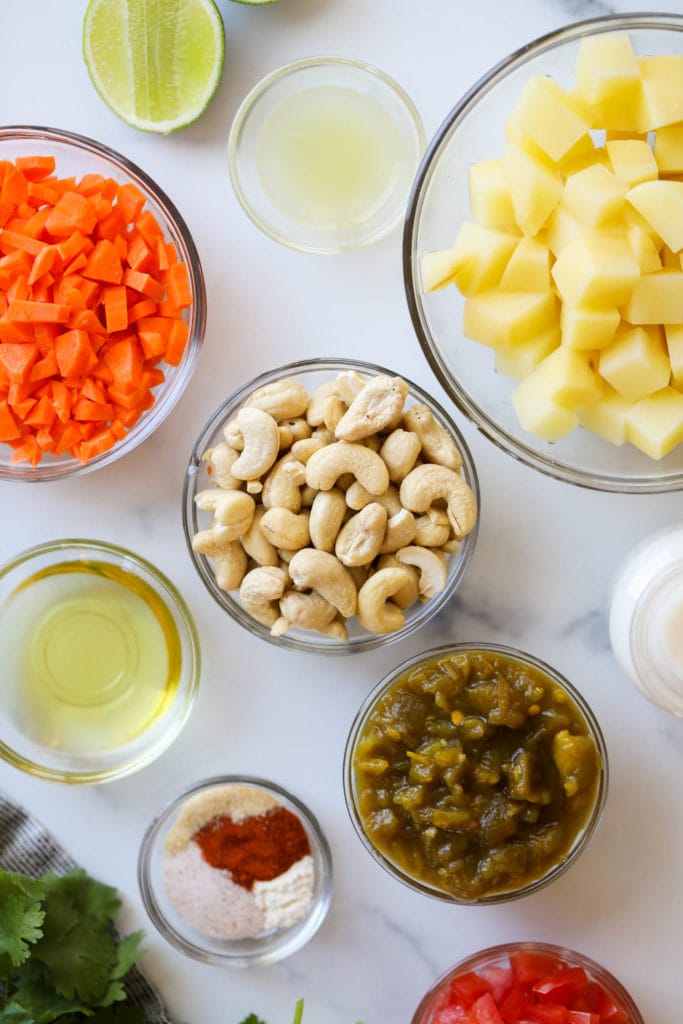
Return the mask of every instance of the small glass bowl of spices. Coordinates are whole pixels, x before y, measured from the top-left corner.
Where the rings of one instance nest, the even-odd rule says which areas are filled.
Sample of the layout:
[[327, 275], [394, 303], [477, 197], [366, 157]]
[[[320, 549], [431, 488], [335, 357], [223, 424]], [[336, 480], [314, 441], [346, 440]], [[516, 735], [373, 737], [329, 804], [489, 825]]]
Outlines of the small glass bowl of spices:
[[274, 962], [293, 954], [315, 934], [328, 912], [332, 889], [332, 866], [330, 849], [314, 816], [304, 804], [280, 787], [262, 779], [236, 775], [211, 778], [196, 784], [174, 799], [150, 825], [142, 841], [138, 864], [138, 878], [142, 897], [149, 916], [162, 935], [181, 952], [202, 962], [240, 967]]
[[602, 817], [607, 790], [607, 754], [600, 728], [585, 700], [571, 684], [546, 663], [515, 649], [489, 644], [457, 644], [434, 649], [409, 660], [388, 674], [368, 697], [355, 719], [346, 745], [344, 771], [345, 796], [352, 823], [368, 851], [389, 873], [415, 890], [446, 901], [464, 904], [496, 904], [535, 892], [563, 873], [590, 841]]

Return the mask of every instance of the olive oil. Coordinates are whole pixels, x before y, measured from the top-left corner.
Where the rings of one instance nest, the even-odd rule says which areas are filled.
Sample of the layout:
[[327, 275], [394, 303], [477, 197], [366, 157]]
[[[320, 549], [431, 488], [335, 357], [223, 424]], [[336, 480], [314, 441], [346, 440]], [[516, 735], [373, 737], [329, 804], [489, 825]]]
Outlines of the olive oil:
[[322, 229], [348, 228], [363, 223], [379, 211], [395, 189], [402, 167], [402, 145], [399, 133], [390, 115], [376, 99], [355, 89], [330, 85], [306, 89], [290, 96], [274, 109], [262, 127], [257, 154], [258, 169], [264, 189], [276, 207], [292, 220]]
[[179, 683], [181, 664], [181, 643], [173, 617], [155, 590], [133, 573], [112, 563], [82, 560], [56, 564], [33, 575], [11, 593], [0, 612], [0, 649], [7, 653], [3, 669], [4, 683], [14, 725], [35, 743], [70, 754], [79, 755], [121, 747], [136, 738], [169, 708]]

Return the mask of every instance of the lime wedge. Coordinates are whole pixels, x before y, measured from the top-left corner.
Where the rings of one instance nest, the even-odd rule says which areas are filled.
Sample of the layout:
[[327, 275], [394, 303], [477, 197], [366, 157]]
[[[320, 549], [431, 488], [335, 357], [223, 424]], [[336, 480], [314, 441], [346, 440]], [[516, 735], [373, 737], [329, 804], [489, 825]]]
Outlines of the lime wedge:
[[168, 134], [194, 122], [207, 107], [218, 85], [224, 62], [224, 32], [221, 16], [213, 0], [90, 0], [85, 14], [83, 30], [83, 54], [93, 84], [102, 98], [115, 114], [137, 129]]

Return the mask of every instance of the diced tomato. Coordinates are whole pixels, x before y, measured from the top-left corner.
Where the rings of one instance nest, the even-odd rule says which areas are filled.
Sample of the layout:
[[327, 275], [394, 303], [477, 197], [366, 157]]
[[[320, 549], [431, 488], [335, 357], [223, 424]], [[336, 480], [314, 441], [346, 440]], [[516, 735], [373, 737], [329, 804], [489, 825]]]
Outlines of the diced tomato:
[[568, 1024], [567, 1009], [559, 1004], [553, 1003], [551, 1004], [537, 1005], [524, 1011], [527, 1017], [536, 1024]]
[[588, 978], [583, 968], [576, 967], [564, 969], [537, 982], [532, 987], [532, 991], [543, 1001], [561, 1003], [566, 1005], [572, 996], [585, 990], [588, 983]]
[[567, 1020], [568, 1024], [601, 1024], [600, 1014], [596, 1013], [572, 1010], [567, 1010]]
[[616, 1003], [606, 990], [601, 988], [599, 992], [597, 1010], [600, 1016], [601, 1024], [628, 1024], [629, 1020], [628, 1014]]
[[492, 995], [490, 992], [480, 997], [473, 1005], [472, 1012], [477, 1024], [504, 1024]]
[[434, 1024], [477, 1024], [470, 1011], [459, 1005], [450, 1004], [443, 1007], [437, 1011], [434, 1017]]
[[501, 1003], [512, 986], [512, 975], [510, 970], [506, 968], [492, 966], [485, 968], [480, 971], [480, 975], [488, 984], [495, 1001], [499, 1008]]
[[450, 988], [452, 1001], [456, 1001], [468, 1009], [480, 997], [490, 992], [491, 988], [487, 981], [477, 973], [473, 972], [468, 972], [453, 979], [450, 984]]
[[522, 1009], [526, 1002], [526, 996], [523, 988], [519, 984], [515, 984], [500, 1004], [500, 1012], [505, 1024], [515, 1024], [519, 1021]]
[[526, 951], [520, 951], [510, 955], [510, 963], [513, 979], [523, 986], [530, 986], [557, 972], [562, 966], [561, 961], [549, 954]]

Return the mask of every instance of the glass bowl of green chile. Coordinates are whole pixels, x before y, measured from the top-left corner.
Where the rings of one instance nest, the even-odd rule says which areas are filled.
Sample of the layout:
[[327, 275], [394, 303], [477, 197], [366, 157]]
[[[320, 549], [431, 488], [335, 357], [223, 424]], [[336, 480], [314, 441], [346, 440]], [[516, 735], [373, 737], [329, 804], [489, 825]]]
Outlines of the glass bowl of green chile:
[[359, 710], [347, 740], [344, 762], [345, 799], [352, 822], [368, 853], [393, 876], [416, 891], [457, 904], [496, 904], [535, 892], [563, 874], [587, 846], [602, 818], [608, 783], [607, 753], [601, 730], [586, 700], [562, 675], [539, 659], [516, 649], [490, 644], [465, 643], [440, 647], [418, 655], [391, 671], [373, 690]]
[[192, 616], [178, 590], [156, 567], [131, 551], [103, 542], [80, 539], [50, 541], [19, 553], [0, 567], [0, 655], [4, 669], [0, 721], [0, 759], [37, 778], [71, 784], [102, 783], [134, 773], [161, 755], [181, 731], [192, 709], [197, 694], [200, 671], [199, 642]]

